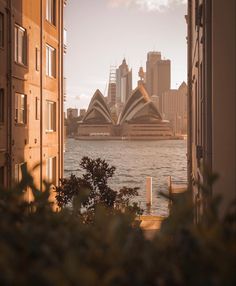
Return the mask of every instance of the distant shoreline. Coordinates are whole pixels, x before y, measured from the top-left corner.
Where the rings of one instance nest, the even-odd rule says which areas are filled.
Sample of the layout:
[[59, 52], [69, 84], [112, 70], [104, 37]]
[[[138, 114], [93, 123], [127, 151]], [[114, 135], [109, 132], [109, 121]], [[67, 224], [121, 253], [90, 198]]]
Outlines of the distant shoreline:
[[158, 136], [148, 137], [138, 136], [128, 137], [122, 136], [124, 137], [118, 136], [80, 136], [66, 137], [68, 138], [72, 138], [79, 141], [121, 141], [154, 141], [173, 140], [185, 140], [187, 136], [183, 135], [178, 135], [180, 136], [169, 136], [163, 137], [165, 136], [157, 137]]

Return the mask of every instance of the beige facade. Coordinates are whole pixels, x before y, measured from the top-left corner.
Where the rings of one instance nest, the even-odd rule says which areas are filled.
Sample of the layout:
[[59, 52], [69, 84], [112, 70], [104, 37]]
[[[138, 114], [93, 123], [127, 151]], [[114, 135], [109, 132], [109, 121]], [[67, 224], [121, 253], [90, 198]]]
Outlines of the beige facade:
[[162, 115], [163, 119], [169, 120], [175, 134], [182, 135], [187, 134], [187, 86], [185, 82], [183, 82], [178, 89], [165, 92], [161, 95], [161, 105]]
[[162, 112], [161, 107], [161, 96], [162, 94], [170, 89], [171, 79], [171, 64], [170, 60], [163, 60], [160, 52], [149, 52], [147, 56], [146, 69], [146, 86], [148, 93], [150, 97], [154, 96], [158, 96], [159, 98], [159, 104], [158, 108], [160, 112]]
[[0, 123], [0, 172], [1, 184], [10, 187], [14, 180], [19, 180], [21, 176], [21, 165], [26, 163], [29, 170], [39, 163], [41, 164], [33, 173], [37, 184], [42, 191], [42, 180], [45, 179], [56, 184], [63, 175], [63, 127], [64, 123], [63, 112], [63, 56], [64, 52], [63, 37], [63, 8], [67, 1], [63, 0], [0, 0], [0, 15], [3, 20], [3, 43], [0, 48], [0, 88], [3, 94], [3, 99], [0, 104], [0, 114], [3, 113], [3, 118]]
[[125, 104], [125, 103], [131, 94], [132, 92], [132, 70], [129, 70], [129, 68], [127, 64], [125, 59], [123, 59], [122, 63], [116, 71], [116, 103], [119, 104]]
[[[189, 124], [188, 129], [188, 169], [189, 183], [192, 179], [203, 182], [206, 180], [201, 170], [201, 164], [207, 166], [210, 170], [219, 174], [219, 179], [212, 188], [213, 195], [218, 194], [222, 195], [223, 199], [222, 211], [224, 210], [232, 200], [236, 198], [236, 0], [210, 0], [206, 1], [202, 0], [196, 1], [188, 0], [188, 14], [187, 18], [188, 24], [188, 113]], [[200, 218], [202, 213], [207, 206], [208, 200], [199, 189], [194, 187], [194, 196], [196, 203], [197, 218]]]

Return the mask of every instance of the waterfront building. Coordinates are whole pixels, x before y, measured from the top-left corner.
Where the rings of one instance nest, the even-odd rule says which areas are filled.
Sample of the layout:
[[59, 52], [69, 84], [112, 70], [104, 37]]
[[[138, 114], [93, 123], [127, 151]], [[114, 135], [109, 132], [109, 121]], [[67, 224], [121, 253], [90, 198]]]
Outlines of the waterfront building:
[[101, 136], [111, 136], [112, 134], [112, 127], [114, 122], [109, 108], [106, 102], [105, 98], [99, 90], [96, 90], [91, 100], [87, 111], [81, 123], [79, 123], [78, 128], [78, 136], [81, 138], [86, 137], [84, 138], [92, 137], [90, 138], [95, 138]]
[[185, 82], [183, 82], [178, 89], [172, 89], [168, 91], [163, 93], [161, 96], [161, 101], [162, 107], [161, 105], [163, 119], [169, 120], [171, 124], [173, 130], [175, 134], [184, 135], [182, 134], [187, 134], [187, 86]]
[[171, 64], [170, 60], [163, 60], [160, 52], [158, 52], [152, 51], [154, 52], [150, 52], [147, 54], [146, 71], [146, 88], [148, 93], [150, 97], [154, 96], [158, 96], [159, 98], [159, 104], [158, 108], [160, 112], [162, 112], [161, 107], [161, 96], [162, 94], [170, 89], [171, 79]]
[[39, 167], [33, 171], [36, 185], [43, 190], [43, 178], [54, 184], [59, 183], [59, 178], [63, 177], [64, 123], [63, 103], [64, 99], [63, 80], [63, 59], [66, 46], [63, 40], [65, 33], [63, 27], [63, 8], [67, 1], [63, 0], [11, 0], [0, 0], [0, 7], [0, 132], [0, 184], [6, 187], [10, 187], [14, 181], [19, 181], [21, 177], [21, 168], [25, 163], [30, 170], [40, 162]]
[[67, 111], [67, 118], [77, 118], [78, 116], [78, 109], [76, 108], [68, 108]]
[[193, 193], [196, 206], [196, 217], [199, 221], [201, 217], [208, 205], [209, 197], [220, 194], [223, 198], [222, 213], [236, 197], [236, 84], [236, 0], [230, 0], [225, 1], [219, 0], [211, 0], [207, 1], [199, 0], [188, 0], [188, 13], [187, 17], [188, 29], [188, 138], [188, 177], [190, 186], [194, 180], [205, 184], [207, 180], [200, 165], [206, 166], [211, 172], [215, 172], [219, 174], [219, 178], [213, 186], [209, 195], [205, 195], [197, 185], [193, 185]]
[[131, 94], [132, 92], [132, 70], [129, 70], [129, 68], [126, 62], [126, 59], [123, 59], [123, 61], [121, 65], [116, 69], [116, 104], [121, 105], [119, 104], [124, 105], [127, 100]]
[[113, 119], [112, 113], [106, 102], [104, 97], [99, 90], [96, 91], [91, 101], [87, 112], [83, 120], [79, 125], [78, 130], [78, 139], [108, 139], [139, 140], [155, 140], [170, 139], [174, 138], [169, 122], [162, 119], [158, 110], [151, 100], [144, 87], [145, 86], [139, 85], [133, 92], [124, 106], [122, 111], [119, 115], [117, 122]]

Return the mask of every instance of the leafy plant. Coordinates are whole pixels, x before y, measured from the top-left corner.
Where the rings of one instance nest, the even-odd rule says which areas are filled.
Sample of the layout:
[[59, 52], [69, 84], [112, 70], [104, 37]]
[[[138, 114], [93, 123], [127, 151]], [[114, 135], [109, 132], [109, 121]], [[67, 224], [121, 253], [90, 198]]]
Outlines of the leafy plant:
[[[127, 212], [123, 213], [114, 209], [110, 216], [110, 208], [101, 203], [95, 207], [93, 224], [85, 224], [82, 218], [67, 208], [62, 208], [60, 212], [53, 212], [48, 200], [50, 193], [49, 185], [45, 184], [45, 192], [41, 193], [34, 185], [33, 179], [25, 168], [21, 183], [9, 190], [0, 189], [0, 285], [22, 286], [29, 285], [39, 286], [50, 285], [92, 285], [110, 286], [143, 285], [158, 286], [181, 285], [201, 286], [236, 285], [235, 269], [236, 249], [235, 241], [236, 231], [236, 203], [232, 203], [226, 214], [219, 219], [218, 212], [219, 200], [213, 200], [209, 201], [208, 223], [193, 224], [193, 206], [190, 192], [174, 198], [170, 215], [163, 224], [162, 228], [151, 241], [145, 238], [145, 234], [139, 227], [135, 227], [133, 223], [134, 216]], [[26, 188], [31, 188], [35, 199], [31, 203], [23, 202], [22, 197]], [[79, 191], [76, 200], [81, 203], [85, 201], [84, 195]], [[123, 190], [122, 196], [126, 196], [126, 190]]]
[[55, 189], [57, 193], [56, 198], [59, 206], [63, 208], [69, 205], [73, 205], [73, 210], [77, 210], [82, 216], [87, 218], [93, 216], [96, 206], [101, 205], [109, 209], [109, 213], [120, 211], [127, 211], [132, 212], [135, 214], [142, 214], [142, 210], [138, 207], [137, 203], [131, 201], [138, 195], [138, 188], [130, 188], [124, 187], [117, 192], [108, 186], [108, 182], [113, 176], [115, 171], [115, 167], [109, 165], [106, 161], [99, 158], [97, 159], [91, 159], [87, 157], [83, 157], [81, 161], [80, 165], [85, 172], [81, 178], [72, 174], [70, 178], [62, 179], [60, 186]]

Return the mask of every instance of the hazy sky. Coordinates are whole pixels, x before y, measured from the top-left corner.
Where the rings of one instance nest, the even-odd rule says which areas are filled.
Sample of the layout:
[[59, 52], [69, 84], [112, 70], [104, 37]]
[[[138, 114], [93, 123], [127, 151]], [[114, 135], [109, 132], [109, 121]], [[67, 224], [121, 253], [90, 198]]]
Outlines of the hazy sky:
[[141, 64], [146, 70], [146, 64], [147, 52], [155, 50], [161, 52], [163, 57], [171, 60], [171, 80], [172, 88], [176, 88], [184, 79], [186, 82], [186, 69], [187, 61], [186, 50], [187, 46], [186, 41], [186, 23], [184, 17], [187, 8], [186, 4], [186, 0], [69, 0], [65, 12], [65, 24], [67, 31], [67, 54], [65, 58], [65, 76], [67, 79], [67, 98], [66, 107], [87, 108], [90, 100], [96, 89], [100, 89], [101, 93], [106, 93], [110, 67], [112, 65], [120, 65], [124, 56], [129, 65], [133, 70], [133, 88], [137, 87], [136, 86], [138, 70]]

